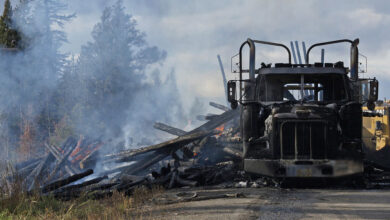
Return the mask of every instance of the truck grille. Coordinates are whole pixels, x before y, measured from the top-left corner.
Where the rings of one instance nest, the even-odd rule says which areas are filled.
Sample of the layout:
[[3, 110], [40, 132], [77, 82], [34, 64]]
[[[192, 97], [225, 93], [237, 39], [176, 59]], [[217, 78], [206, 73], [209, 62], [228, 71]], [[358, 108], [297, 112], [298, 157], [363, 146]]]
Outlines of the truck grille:
[[281, 159], [325, 159], [327, 156], [327, 148], [326, 150], [327, 142], [327, 126], [325, 122], [321, 121], [283, 121], [280, 125], [280, 147]]

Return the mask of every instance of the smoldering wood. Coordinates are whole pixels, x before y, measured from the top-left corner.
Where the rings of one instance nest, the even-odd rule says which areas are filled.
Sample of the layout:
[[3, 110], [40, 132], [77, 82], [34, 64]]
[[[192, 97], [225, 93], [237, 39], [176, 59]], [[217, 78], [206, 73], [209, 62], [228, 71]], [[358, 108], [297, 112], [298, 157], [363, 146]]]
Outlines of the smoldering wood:
[[68, 148], [71, 147], [75, 147], [77, 145], [78, 141], [74, 138], [73, 137], [69, 137], [61, 146], [61, 149], [60, 150], [64, 152], [67, 152]]
[[115, 186], [116, 190], [120, 192], [120, 191], [127, 190], [132, 187], [135, 186], [140, 185], [146, 181], [146, 178], [139, 178], [141, 179], [131, 182], [129, 182], [125, 183], [127, 182], [121, 183], [122, 184]]
[[55, 148], [55, 151], [61, 154], [63, 153], [61, 149], [55, 145], [50, 145], [54, 150]]
[[168, 141], [155, 145], [134, 150], [126, 151], [120, 152], [122, 153], [106, 155], [105, 159], [111, 159], [121, 157], [122, 162], [124, 158], [128, 158], [130, 160], [133, 156], [151, 151], [156, 150], [160, 150], [166, 148], [170, 148], [174, 149], [173, 145], [178, 146], [176, 145], [182, 146], [201, 138], [205, 136], [211, 135], [211, 131], [219, 126], [224, 123], [231, 120], [236, 116], [238, 116], [238, 110], [230, 110], [220, 115], [216, 116], [216, 118], [208, 122], [193, 130], [188, 132], [184, 135], [172, 140]]
[[214, 129], [227, 122], [231, 120], [235, 117], [239, 116], [239, 112], [236, 108], [235, 110], [230, 110], [225, 112], [220, 115], [219, 115], [212, 120], [209, 121], [195, 129], [189, 132], [191, 135], [191, 133], [195, 133], [201, 131], [208, 131]]
[[215, 114], [209, 114], [205, 116], [205, 120], [209, 120], [207, 121], [213, 120], [219, 116]]
[[168, 189], [172, 189], [175, 183], [177, 174], [177, 171], [173, 171], [170, 181], [168, 187]]
[[156, 145], [154, 145], [137, 150], [137, 153], [143, 153], [151, 151], [155, 151], [157, 150], [161, 152], [164, 151], [168, 153], [176, 151], [179, 148], [189, 143], [202, 138], [213, 134], [213, 132], [208, 130], [209, 131], [190, 132], [190, 133], [172, 140], [167, 141]]
[[205, 115], [197, 115], [196, 118], [197, 120], [202, 121], [207, 121], [207, 120]]
[[227, 107], [221, 104], [220, 104], [213, 102], [209, 102], [209, 105], [216, 108], [221, 110], [224, 111], [228, 111], [231, 109]]
[[164, 185], [168, 183], [168, 180], [169, 182], [172, 176], [173, 172], [171, 172], [167, 174], [167, 175], [159, 177], [160, 178], [155, 179], [152, 183], [158, 185]]
[[182, 178], [178, 175], [176, 177], [176, 181], [181, 185], [185, 186], [189, 186], [193, 187], [197, 186], [198, 182], [196, 181], [187, 180]]
[[53, 198], [59, 199], [65, 201], [66, 201], [80, 197], [80, 195], [84, 192], [80, 189], [76, 189], [72, 190], [56, 192], [52, 192], [52, 195], [55, 197]]
[[166, 141], [162, 143], [150, 146], [123, 152], [116, 154], [107, 155], [106, 159], [111, 159], [119, 157], [122, 162], [126, 160], [130, 160], [134, 158], [134, 156], [135, 156], [146, 153], [152, 151], [156, 151], [163, 152], [166, 154], [168, 154], [175, 151], [181, 147], [196, 140], [213, 134], [213, 131], [207, 130], [205, 131], [192, 132], [189, 134], [187, 134], [168, 141]]
[[199, 142], [198, 146], [201, 147], [203, 147], [207, 142], [209, 139], [209, 137], [205, 137]]
[[23, 176], [24, 176], [24, 174], [32, 171], [35, 167], [39, 165], [41, 161], [38, 160], [34, 162], [29, 164], [26, 166], [18, 170], [17, 169], [17, 174]]
[[[98, 150], [100, 145], [102, 145], [102, 142], [100, 141], [89, 141], [85, 140], [80, 147], [81, 148], [74, 156], [73, 154], [73, 158], [83, 157], [83, 158], [87, 157], [94, 152]], [[86, 153], [86, 151], [91, 151], [88, 153]], [[91, 147], [94, 149], [89, 149]], [[86, 147], [81, 147], [84, 146]]]
[[[69, 186], [69, 182], [64, 184], [66, 185], [49, 188], [49, 184], [40, 189], [53, 193], [58, 198], [75, 198], [81, 193], [87, 193], [96, 191], [103, 192], [115, 190], [129, 193], [139, 186], [145, 186], [150, 187], [150, 184], [159, 184], [169, 188], [180, 186], [187, 186], [208, 185], [223, 180], [224, 171], [219, 171], [218, 168], [213, 168], [201, 166], [195, 169], [186, 169], [183, 165], [187, 166], [190, 168], [196, 166], [205, 161], [205, 156], [210, 152], [225, 152], [221, 158], [215, 159], [215, 163], [228, 159], [237, 158], [240, 151], [236, 147], [232, 147], [235, 140], [230, 141], [228, 138], [233, 137], [232, 130], [228, 130], [217, 137], [211, 135], [217, 134], [213, 129], [239, 116], [238, 110], [230, 110], [220, 115], [216, 115], [213, 119], [193, 130], [188, 132], [161, 123], [156, 125], [172, 134], [179, 135], [179, 137], [162, 143], [134, 150], [126, 151], [115, 154], [104, 156], [104, 162], [115, 162], [122, 161], [134, 163], [106, 171], [105, 175], [119, 172], [107, 181], [97, 178], [77, 184]], [[47, 165], [51, 164], [56, 172], [56, 177], [65, 174], [71, 176], [60, 179], [65, 180], [71, 177], [73, 167], [69, 160], [82, 156], [82, 158], [77, 159], [77, 165], [83, 166], [87, 161], [96, 162], [98, 151], [89, 152], [99, 143], [96, 141], [80, 138], [78, 141], [73, 138], [68, 138], [60, 147], [52, 146], [46, 147], [52, 156], [54, 161]], [[146, 174], [151, 172], [147, 169], [161, 161], [163, 161], [160, 166], [164, 166], [168, 163], [172, 165], [176, 161], [181, 162], [176, 164], [175, 169], [158, 175], [154, 175], [155, 179], [151, 182], [146, 179], [133, 180], [129, 181], [116, 178], [129, 174]], [[178, 149], [182, 149], [184, 156], [176, 155]], [[78, 152], [72, 154], [72, 158], [68, 157], [70, 152]], [[175, 160], [167, 159], [171, 154]], [[76, 147], [81, 147], [76, 151], [74, 151]], [[214, 158], [210, 160], [214, 164]], [[109, 167], [115, 164], [107, 164]], [[221, 148], [221, 142], [224, 142]], [[216, 150], [207, 150], [211, 148]], [[200, 152], [199, 156], [195, 155]], [[211, 154], [209, 158], [213, 158]], [[58, 160], [54, 166], [54, 162]]]
[[75, 190], [62, 192], [58, 193], [53, 193], [54, 197], [61, 200], [66, 201], [80, 197], [81, 194], [84, 193], [85, 197], [89, 199], [100, 199], [112, 196], [113, 192], [114, 191], [109, 188], [105, 189], [99, 189], [91, 191], [83, 191], [79, 189]]
[[103, 177], [98, 177], [81, 183], [79, 184], [72, 185], [60, 188], [59, 187], [60, 192], [69, 191], [82, 188], [93, 184], [96, 184], [102, 181], [103, 180], [108, 179], [108, 176], [101, 176]]
[[86, 191], [90, 192], [103, 190], [110, 189], [111, 189], [111, 188], [120, 184], [120, 182], [114, 182], [110, 183], [106, 183], [100, 184], [96, 186], [94, 186]]
[[143, 179], [146, 179], [146, 176], [129, 175], [123, 175], [119, 178], [121, 182], [121, 183], [125, 183], [136, 182]]
[[229, 148], [239, 152], [242, 152], [242, 145], [238, 144], [240, 143], [236, 143], [222, 142], [222, 143], [218, 141], [218, 143], [222, 146], [226, 146], [224, 147]]
[[212, 114], [210, 113], [206, 115], [197, 115], [196, 118], [197, 120], [202, 121], [209, 121], [214, 119], [219, 115], [217, 114]]
[[181, 149], [183, 153], [184, 158], [185, 156], [185, 159], [189, 159], [193, 157], [194, 156], [194, 152], [188, 147], [187, 146], [182, 148]]
[[242, 159], [242, 152], [234, 149], [233, 148], [225, 147], [222, 150], [226, 153], [227, 153], [232, 156], [240, 159], [241, 157]]
[[44, 143], [45, 148], [58, 160], [60, 160], [60, 156], [59, 155], [61, 154], [57, 149], [52, 146], [50, 146], [46, 143]]
[[55, 158], [51, 153], [47, 153], [46, 157], [42, 160], [38, 166], [37, 166], [27, 178], [27, 180], [31, 179], [32, 177], [32, 180], [28, 188], [28, 191], [32, 191], [36, 185], [36, 180], [42, 176], [42, 173], [46, 166], [46, 164], [50, 163], [55, 160]]
[[89, 165], [95, 162], [98, 158], [98, 149], [95, 149], [95, 150], [82, 159], [79, 163], [80, 168], [84, 169], [85, 168]]
[[75, 175], [76, 173], [72, 168], [67, 165], [66, 166], [65, 164], [64, 169], [69, 175]]
[[[112, 169], [107, 170], [103, 172], [105, 176], [106, 175], [111, 174], [119, 172], [122, 174], [119, 176], [123, 177], [125, 175], [131, 175], [133, 174], [132, 171], [133, 170], [142, 165], [149, 162], [160, 155], [164, 155], [154, 152], [149, 152], [148, 154], [139, 156], [140, 157], [139, 159], [135, 161], [130, 161], [134, 163], [132, 163], [128, 165], [123, 166]], [[125, 173], [125, 171], [126, 170], [130, 173]], [[125, 162], [128, 160], [124, 161]]]
[[241, 138], [237, 137], [220, 137], [219, 139], [218, 137], [218, 141], [219, 143], [228, 144], [240, 144], [242, 143]]
[[[56, 159], [57, 161], [61, 161], [62, 157], [61, 158], [61, 153], [55, 148], [52, 146], [45, 143], [44, 145], [49, 151]], [[64, 167], [65, 171], [70, 175], [73, 175], [77, 173], [77, 169], [76, 171], [72, 166], [68, 165], [70, 163], [67, 161], [64, 162], [68, 164], [65, 164]]]
[[156, 122], [153, 127], [156, 129], [167, 132], [167, 133], [178, 136], [182, 136], [186, 134], [187, 134], [187, 132], [183, 130], [167, 125], [163, 123]]
[[182, 159], [183, 158], [180, 158], [176, 152], [172, 152], [171, 155], [171, 156], [174, 160], [174, 167], [176, 168], [180, 165], [176, 163], [178, 162], [178, 161]]
[[202, 139], [192, 143], [191, 147], [190, 145], [189, 148], [195, 153], [199, 153], [205, 144], [208, 142], [209, 138], [207, 135], [206, 137], [202, 138]]
[[47, 185], [46, 185], [41, 189], [42, 193], [46, 193], [57, 189], [61, 187], [69, 184], [83, 178], [92, 174], [93, 174], [93, 170], [91, 169], [89, 169], [81, 173], [73, 175], [67, 178], [59, 180], [56, 181]]
[[59, 154], [60, 159], [57, 162], [55, 167], [51, 173], [49, 175], [46, 181], [48, 181], [52, 179], [57, 172], [60, 167], [66, 162], [69, 156], [72, 152], [74, 149], [74, 147], [70, 146], [72, 147], [68, 147], [67, 152], [61, 157]]
[[168, 156], [166, 153], [161, 153], [155, 152], [147, 158], [144, 159], [139, 162], [135, 165], [131, 167], [129, 167], [123, 170], [122, 175], [124, 174], [133, 175], [145, 170], [146, 169]]
[[197, 179], [203, 174], [200, 172], [193, 172], [193, 173], [189, 175], [186, 179], [193, 180]]
[[45, 156], [41, 156], [41, 157], [34, 158], [23, 162], [18, 163], [15, 165], [15, 169], [18, 171], [25, 168], [26, 167], [37, 162], [39, 163], [41, 160], [45, 158]]

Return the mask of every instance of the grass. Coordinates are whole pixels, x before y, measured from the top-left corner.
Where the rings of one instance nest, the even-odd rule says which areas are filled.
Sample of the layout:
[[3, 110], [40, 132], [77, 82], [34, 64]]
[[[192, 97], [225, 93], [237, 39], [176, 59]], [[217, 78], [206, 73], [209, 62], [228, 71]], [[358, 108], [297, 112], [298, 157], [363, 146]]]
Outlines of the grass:
[[138, 188], [131, 197], [115, 191], [112, 196], [97, 200], [90, 199], [89, 197], [85, 196], [69, 201], [60, 201], [51, 196], [39, 196], [35, 195], [29, 196], [22, 194], [6, 198], [2, 198], [0, 202], [0, 219], [148, 219], [148, 209], [146, 208], [148, 201], [162, 191], [159, 189], [148, 190], [150, 189]]
[[29, 195], [23, 191], [23, 186], [15, 174], [13, 184], [7, 183], [3, 176], [0, 186], [0, 219], [73, 219], [146, 219], [150, 219], [148, 204], [152, 199], [162, 193], [163, 189], [159, 187], [148, 189], [144, 187], [137, 188], [131, 196], [126, 196], [122, 193], [114, 192], [112, 196], [107, 197], [97, 200], [92, 199], [87, 195], [82, 195], [76, 199], [68, 201], [61, 201], [56, 199], [52, 196], [41, 196], [37, 194]]

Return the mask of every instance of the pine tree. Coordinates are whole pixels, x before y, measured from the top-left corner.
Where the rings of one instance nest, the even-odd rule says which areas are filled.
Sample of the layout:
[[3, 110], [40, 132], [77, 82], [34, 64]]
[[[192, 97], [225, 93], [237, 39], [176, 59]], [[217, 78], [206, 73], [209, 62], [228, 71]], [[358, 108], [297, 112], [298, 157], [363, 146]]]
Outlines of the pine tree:
[[4, 46], [2, 47], [12, 48], [17, 47], [18, 43], [19, 40], [20, 42], [20, 37], [18, 33], [12, 26], [12, 9], [11, 4], [9, 0], [6, 0], [4, 4], [4, 9], [3, 14], [0, 18], [0, 44]]
[[99, 23], [95, 25], [92, 34], [93, 41], [82, 47], [79, 61], [78, 70], [84, 79], [86, 88], [86, 93], [84, 94], [84, 113], [82, 123], [85, 127], [84, 132], [89, 130], [93, 134], [102, 134], [107, 131], [109, 132], [108, 136], [115, 137], [122, 135], [122, 128], [127, 122], [130, 106], [135, 105], [134, 101], [141, 90], [146, 89], [144, 80], [146, 79], [145, 71], [150, 65], [162, 62], [166, 55], [166, 53], [158, 48], [149, 46], [145, 39], [145, 34], [137, 29], [135, 19], [130, 15], [126, 13], [122, 5], [122, 1], [118, 1], [114, 5], [105, 9], [102, 15]]
[[[66, 40], [66, 35], [61, 29], [62, 25], [73, 17], [60, 14], [66, 5], [59, 0], [21, 0], [18, 6], [13, 10], [7, 2], [6, 5], [4, 15], [0, 17], [4, 24], [17, 30], [22, 33], [23, 39], [18, 43], [18, 47], [26, 48], [23, 53], [12, 54], [8, 53], [0, 53], [0, 95], [0, 113], [7, 116], [6, 126], [3, 128], [10, 138], [10, 142], [14, 146], [20, 143], [22, 149], [29, 144], [31, 139], [37, 143], [41, 143], [53, 131], [54, 123], [60, 120], [56, 107], [52, 101], [54, 92], [57, 88], [58, 79], [61, 75], [66, 61], [66, 55], [60, 52], [59, 48]], [[0, 147], [4, 141], [0, 140]], [[4, 31], [0, 31], [1, 35], [5, 33]], [[30, 136], [30, 132], [35, 135]]]

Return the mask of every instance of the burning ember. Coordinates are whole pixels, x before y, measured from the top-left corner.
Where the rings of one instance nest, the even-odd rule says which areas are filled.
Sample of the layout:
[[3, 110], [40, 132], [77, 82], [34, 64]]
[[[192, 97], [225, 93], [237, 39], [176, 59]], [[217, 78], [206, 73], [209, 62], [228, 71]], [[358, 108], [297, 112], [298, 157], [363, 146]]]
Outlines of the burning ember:
[[224, 130], [225, 125], [223, 123], [222, 125], [216, 128], [216, 130], [219, 130], [217, 131], [223, 132]]

